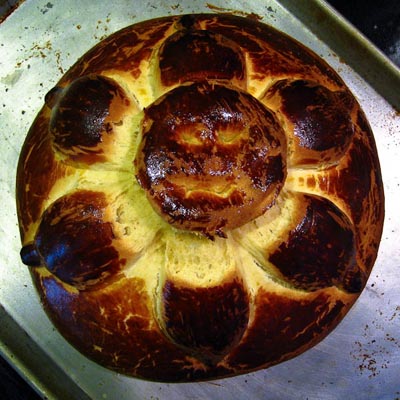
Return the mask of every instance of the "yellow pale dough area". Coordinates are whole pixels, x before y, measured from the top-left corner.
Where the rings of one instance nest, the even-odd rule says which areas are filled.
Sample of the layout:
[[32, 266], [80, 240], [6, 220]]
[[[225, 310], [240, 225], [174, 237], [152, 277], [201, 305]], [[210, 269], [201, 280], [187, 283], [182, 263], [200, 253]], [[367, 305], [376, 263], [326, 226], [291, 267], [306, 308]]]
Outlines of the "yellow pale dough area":
[[[169, 17], [143, 22], [113, 34], [81, 58], [52, 90], [30, 131], [20, 159], [17, 184], [18, 211], [22, 242], [21, 259], [30, 269], [45, 308], [59, 330], [79, 351], [106, 367], [125, 374], [151, 380], [175, 382], [196, 381], [251, 372], [294, 357], [321, 340], [339, 323], [363, 289], [377, 252], [383, 217], [383, 200], [378, 159], [369, 126], [355, 100], [346, 121], [351, 128], [340, 149], [320, 146], [318, 133], [297, 138], [292, 113], [301, 127], [308, 126], [310, 111], [315, 105], [325, 109], [325, 98], [348, 99], [351, 95], [343, 82], [323, 60], [282, 33], [254, 20], [215, 14]], [[258, 198], [265, 199], [272, 181], [278, 183], [268, 200], [254, 213]], [[228, 209], [212, 224], [213, 210]], [[244, 190], [238, 191], [236, 181], [245, 180]], [[150, 201], [157, 193], [158, 208]], [[211, 176], [215, 185], [211, 190], [208, 181]], [[233, 158], [240, 154], [240, 164]]]

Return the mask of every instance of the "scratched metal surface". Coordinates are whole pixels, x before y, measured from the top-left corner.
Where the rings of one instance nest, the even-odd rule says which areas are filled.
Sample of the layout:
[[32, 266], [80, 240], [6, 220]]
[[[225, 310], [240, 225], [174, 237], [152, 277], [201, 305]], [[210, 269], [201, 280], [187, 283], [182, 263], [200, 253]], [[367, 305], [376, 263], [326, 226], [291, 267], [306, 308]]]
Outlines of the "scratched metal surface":
[[[296, 399], [400, 399], [400, 247], [398, 243], [400, 232], [400, 175], [397, 167], [400, 156], [400, 117], [385, 98], [375, 92], [373, 77], [364, 80], [347, 64], [345, 55], [352, 52], [344, 43], [333, 43], [336, 53], [320, 38], [327, 34], [322, 28], [306, 26], [308, 8], [290, 7], [290, 1], [213, 1], [213, 6], [203, 1], [139, 1], [117, 0], [111, 2], [71, 0], [26, 0], [0, 26], [0, 189], [1, 197], [0, 220], [0, 352], [7, 357], [44, 398], [59, 398], [126, 399]], [[238, 377], [205, 383], [187, 384], [165, 384], [145, 382], [115, 374], [89, 361], [72, 348], [55, 330], [42, 310], [27, 270], [18, 259], [20, 246], [15, 206], [15, 174], [19, 152], [28, 129], [43, 102], [44, 96], [80, 55], [114, 31], [133, 23], [159, 16], [196, 12], [218, 12], [218, 7], [241, 13], [255, 12], [262, 20], [295, 37], [327, 60], [339, 73], [359, 100], [373, 128], [380, 156], [386, 195], [386, 216], [383, 236], [378, 258], [366, 288], [355, 305], [338, 328], [321, 343], [299, 357], [267, 370]], [[322, 8], [330, 18], [348, 28], [322, 1], [309, 1]], [[58, 376], [56, 388], [55, 379], [47, 379], [53, 372]], [[381, 68], [383, 77], [387, 66], [384, 61]], [[396, 80], [392, 91], [400, 91]], [[365, 43], [354, 33], [356, 42]], [[25, 350], [18, 352], [18, 345], [23, 345]], [[371, 47], [368, 51], [374, 56], [375, 49]]]

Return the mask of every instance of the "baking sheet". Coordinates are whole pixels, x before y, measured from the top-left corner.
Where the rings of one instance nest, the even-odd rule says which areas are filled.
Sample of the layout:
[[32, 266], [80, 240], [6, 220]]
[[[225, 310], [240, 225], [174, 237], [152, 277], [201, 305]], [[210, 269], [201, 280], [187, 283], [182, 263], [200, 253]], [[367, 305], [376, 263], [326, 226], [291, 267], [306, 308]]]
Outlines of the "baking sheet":
[[[400, 399], [400, 248], [398, 241], [400, 218], [400, 174], [396, 171], [400, 154], [400, 116], [388, 101], [400, 92], [398, 71], [321, 1], [213, 1], [209, 3], [197, 0], [183, 1], [139, 1], [117, 0], [112, 2], [71, 0], [26, 0], [0, 26], [0, 195], [0, 350], [43, 397], [59, 399], [187, 399], [344, 399]], [[377, 261], [366, 288], [355, 305], [337, 329], [317, 346], [300, 356], [270, 369], [238, 377], [202, 383], [182, 384], [165, 384], [146, 382], [113, 373], [89, 361], [72, 348], [55, 330], [41, 308], [28, 271], [19, 258], [20, 245], [15, 206], [15, 174], [19, 152], [26, 134], [47, 93], [76, 59], [100, 40], [124, 26], [154, 17], [195, 12], [217, 12], [230, 10], [240, 14], [255, 13], [268, 23], [296, 38], [327, 60], [340, 74], [360, 102], [373, 128], [380, 156], [386, 196], [386, 217], [382, 241]], [[357, 69], [352, 54], [357, 51], [353, 43], [360, 44], [365, 56], [357, 61], [366, 68]], [[344, 31], [353, 40], [348, 44], [342, 41]], [[337, 37], [328, 33], [332, 26], [336, 29]], [[381, 72], [380, 77], [372, 69], [373, 63]], [[319, 10], [319, 24], [312, 15]], [[362, 79], [355, 71], [368, 73]]]

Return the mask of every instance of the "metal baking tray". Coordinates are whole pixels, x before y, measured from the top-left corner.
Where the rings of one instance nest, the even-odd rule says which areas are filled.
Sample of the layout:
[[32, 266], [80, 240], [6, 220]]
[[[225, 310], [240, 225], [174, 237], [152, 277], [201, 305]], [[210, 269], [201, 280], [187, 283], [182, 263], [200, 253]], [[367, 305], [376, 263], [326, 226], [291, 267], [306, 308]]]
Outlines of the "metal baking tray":
[[[400, 157], [400, 71], [358, 32], [323, 1], [219, 0], [200, 1], [138, 0], [91, 1], [73, 0], [25, 0], [0, 24], [0, 190], [1, 196], [0, 221], [0, 352], [43, 397], [49, 399], [186, 399], [319, 399], [400, 399], [400, 247], [398, 243], [400, 232], [400, 175], [397, 168]], [[43, 102], [44, 96], [75, 61], [96, 43], [118, 29], [139, 21], [155, 17], [194, 12], [229, 12], [241, 15], [255, 14], [268, 23], [296, 38], [325, 59], [335, 68], [359, 100], [373, 128], [380, 157], [386, 196], [386, 219], [378, 258], [365, 290], [349, 313], [332, 334], [311, 350], [296, 358], [269, 369], [238, 377], [202, 383], [180, 384], [165, 384], [146, 382], [113, 373], [89, 361], [69, 345], [53, 327], [42, 310], [27, 269], [19, 260], [20, 245], [15, 206], [15, 174], [19, 152], [28, 129]]]

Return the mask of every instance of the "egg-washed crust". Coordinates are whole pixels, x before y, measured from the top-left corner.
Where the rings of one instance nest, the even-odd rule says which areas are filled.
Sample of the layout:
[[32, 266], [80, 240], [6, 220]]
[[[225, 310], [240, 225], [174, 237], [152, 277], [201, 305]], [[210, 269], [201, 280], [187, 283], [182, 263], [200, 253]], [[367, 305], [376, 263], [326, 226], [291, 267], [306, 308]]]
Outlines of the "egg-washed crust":
[[[115, 33], [87, 52], [62, 78], [47, 98], [29, 132], [21, 153], [17, 175], [17, 204], [24, 262], [28, 265], [46, 311], [63, 336], [86, 356], [115, 371], [149, 380], [179, 382], [227, 377], [268, 367], [300, 354], [322, 340], [341, 321], [363, 289], [376, 257], [383, 227], [384, 197], [378, 157], [372, 133], [359, 104], [336, 73], [318, 56], [281, 32], [254, 20], [228, 15], [202, 14], [162, 18], [138, 23]], [[192, 112], [184, 106], [207, 92], [218, 107]], [[158, 136], [156, 125], [168, 120], [169, 138]], [[187, 207], [189, 197], [202, 205], [197, 209]], [[258, 201], [259, 193], [267, 193], [268, 201]], [[202, 171], [214, 176], [211, 185]], [[231, 156], [240, 149], [241, 160]], [[190, 152], [198, 157], [191, 165]], [[177, 151], [174, 140], [182, 140]], [[179, 163], [172, 158], [179, 153]], [[240, 137], [243, 126], [247, 133]]]

